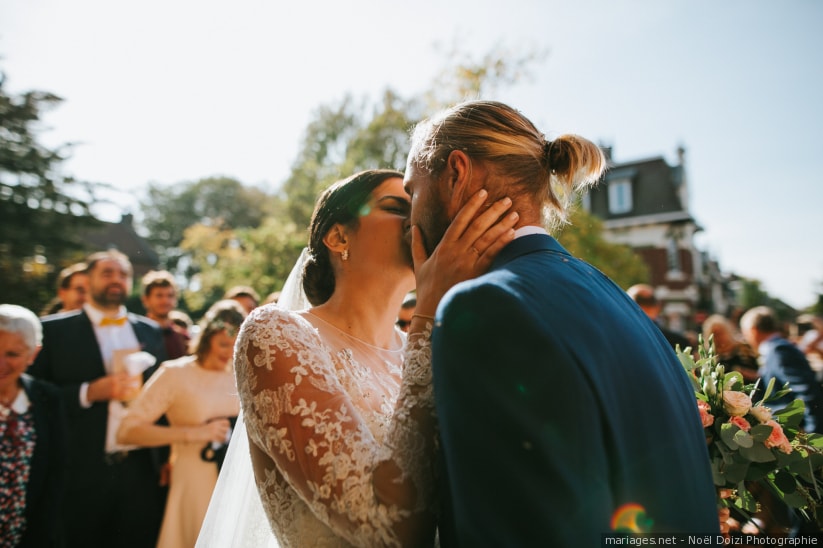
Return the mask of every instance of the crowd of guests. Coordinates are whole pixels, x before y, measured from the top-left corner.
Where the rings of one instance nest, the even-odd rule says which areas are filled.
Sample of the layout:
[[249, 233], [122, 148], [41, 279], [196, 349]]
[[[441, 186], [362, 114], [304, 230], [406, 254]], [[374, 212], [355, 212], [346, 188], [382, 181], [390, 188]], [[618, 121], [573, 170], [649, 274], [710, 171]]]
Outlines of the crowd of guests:
[[[207, 311], [198, 325], [178, 307], [178, 288], [173, 276], [167, 271], [151, 271], [141, 279], [141, 299], [146, 315], [131, 314], [124, 305], [132, 290], [133, 272], [128, 257], [113, 250], [92, 254], [85, 262], [65, 269], [58, 278], [57, 296], [38, 315], [15, 304], [0, 304], [0, 516], [0, 535], [4, 546], [77, 546], [194, 547], [239, 409], [232, 368], [235, 337], [244, 318], [259, 305], [277, 301], [277, 292], [262, 299], [251, 286], [233, 287]], [[779, 387], [787, 381], [806, 405], [805, 430], [823, 433], [823, 318], [803, 315], [787, 329], [768, 307], [754, 307], [736, 322], [722, 315], [711, 315], [701, 325], [704, 340], [712, 339], [721, 362], [763, 388], [773, 377]], [[696, 339], [666, 328], [653, 287], [642, 283], [626, 292], [653, 319], [673, 348], [696, 347]], [[767, 507], [752, 521], [742, 524], [730, 519], [732, 526], [749, 532], [773, 534], [792, 526], [791, 519]], [[410, 293], [398, 311], [396, 326], [404, 332], [416, 307], [415, 294]]]
[[114, 249], [92, 254], [86, 261], [63, 270], [59, 276], [57, 295], [38, 315], [14, 303], [0, 306], [0, 546], [164, 546], [171, 547], [194, 546], [239, 409], [232, 368], [234, 339], [248, 311], [258, 305], [259, 298], [251, 287], [234, 288], [208, 310], [198, 325], [178, 308], [178, 288], [173, 276], [165, 271], [151, 271], [141, 279], [141, 299], [146, 315], [133, 314], [124, 307], [133, 287], [133, 271], [129, 258]]

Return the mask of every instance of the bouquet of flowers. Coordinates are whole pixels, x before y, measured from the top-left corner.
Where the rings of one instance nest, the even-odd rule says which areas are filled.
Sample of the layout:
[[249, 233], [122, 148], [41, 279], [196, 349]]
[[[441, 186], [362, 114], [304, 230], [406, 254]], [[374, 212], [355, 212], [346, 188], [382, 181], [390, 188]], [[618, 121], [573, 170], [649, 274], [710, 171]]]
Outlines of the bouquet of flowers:
[[775, 390], [773, 378], [757, 402], [753, 402], [758, 384], [745, 384], [741, 373], [729, 371], [717, 360], [712, 339], [705, 346], [701, 337], [699, 342], [698, 359], [694, 359], [689, 349], [678, 351], [679, 359], [689, 373], [694, 386], [697, 403], [708, 444], [714, 483], [719, 491], [731, 491], [731, 497], [718, 499], [721, 507], [733, 507], [746, 517], [750, 517], [759, 509], [752, 489], [756, 484], [772, 492], [787, 505], [796, 509], [808, 519], [823, 523], [823, 478], [820, 473], [823, 466], [823, 435], [801, 432], [800, 427], [806, 407], [799, 398], [779, 410], [768, 405], [790, 392], [789, 383]]

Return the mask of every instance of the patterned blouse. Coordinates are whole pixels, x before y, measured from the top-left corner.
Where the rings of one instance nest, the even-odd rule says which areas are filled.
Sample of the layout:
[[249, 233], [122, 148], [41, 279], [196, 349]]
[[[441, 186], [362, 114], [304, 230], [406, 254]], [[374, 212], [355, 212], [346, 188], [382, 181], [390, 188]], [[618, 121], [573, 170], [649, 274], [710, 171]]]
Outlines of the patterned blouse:
[[21, 389], [22, 399], [18, 397], [10, 408], [0, 405], [0, 539], [3, 539], [3, 546], [17, 546], [21, 540], [26, 526], [25, 512], [26, 500], [26, 487], [28, 483], [36, 438], [33, 415], [26, 394]]

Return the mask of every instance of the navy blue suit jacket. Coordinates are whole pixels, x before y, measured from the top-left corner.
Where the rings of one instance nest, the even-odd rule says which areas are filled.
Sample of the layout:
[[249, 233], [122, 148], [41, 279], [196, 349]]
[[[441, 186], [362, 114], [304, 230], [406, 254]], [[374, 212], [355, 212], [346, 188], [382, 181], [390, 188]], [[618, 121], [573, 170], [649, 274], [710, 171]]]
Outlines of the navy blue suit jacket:
[[441, 301], [433, 334], [433, 374], [445, 472], [441, 541], [444, 546], [600, 546], [601, 535], [610, 531], [613, 516], [628, 505], [640, 505], [645, 511], [651, 531], [717, 533], [719, 529], [715, 495], [704, 436], [690, 380], [660, 330], [618, 286], [593, 267], [570, 256], [554, 238], [546, 235], [531, 235], [516, 239], [502, 251], [487, 274], [455, 286]]
[[761, 396], [771, 379], [775, 379], [775, 390], [781, 389], [787, 381], [793, 392], [769, 405], [777, 409], [784, 406], [798, 397], [803, 400], [806, 408], [803, 425], [804, 431], [823, 433], [823, 390], [802, 351], [785, 338], [776, 336], [761, 343], [758, 348], [763, 363], [760, 369], [761, 380], [759, 388]]
[[20, 548], [49, 547], [63, 546], [63, 540], [60, 535], [62, 510], [65, 488], [65, 467], [67, 440], [67, 430], [64, 411], [59, 391], [55, 386], [33, 378], [25, 374], [21, 376], [22, 386], [31, 403], [36, 439], [26, 491], [26, 528], [20, 544]]

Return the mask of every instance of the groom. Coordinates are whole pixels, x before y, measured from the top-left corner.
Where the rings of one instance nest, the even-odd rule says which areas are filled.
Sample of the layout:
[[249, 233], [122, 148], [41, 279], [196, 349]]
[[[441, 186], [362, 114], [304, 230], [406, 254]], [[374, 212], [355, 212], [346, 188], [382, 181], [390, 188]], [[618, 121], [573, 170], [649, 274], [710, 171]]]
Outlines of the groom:
[[[563, 136], [551, 143], [520, 113], [501, 103], [476, 101], [458, 105], [419, 125], [414, 133], [404, 181], [412, 197], [411, 223], [419, 227], [428, 250], [432, 250], [463, 202], [483, 187], [489, 192], [489, 203], [508, 195], [513, 201], [512, 210], [520, 214], [514, 241], [502, 250], [486, 275], [456, 285], [439, 304], [433, 335], [433, 375], [445, 470], [440, 488], [444, 493], [440, 533], [442, 546], [599, 546], [603, 535], [619, 529], [640, 532], [718, 534], [719, 523], [707, 451], [693, 390], [684, 370], [657, 327], [618, 286], [593, 267], [573, 257], [543, 229], [545, 205], [562, 214], [562, 196], [553, 190], [558, 183], [568, 186], [598, 180], [605, 163], [596, 145], [577, 136]], [[468, 252], [484, 253], [480, 239]]]

